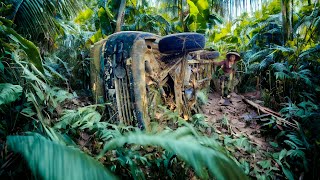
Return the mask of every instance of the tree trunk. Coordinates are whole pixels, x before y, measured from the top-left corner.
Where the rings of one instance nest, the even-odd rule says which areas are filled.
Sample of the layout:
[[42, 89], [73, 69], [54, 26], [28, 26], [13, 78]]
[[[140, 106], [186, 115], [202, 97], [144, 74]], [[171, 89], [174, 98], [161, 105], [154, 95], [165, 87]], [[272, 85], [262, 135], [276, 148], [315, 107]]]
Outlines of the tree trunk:
[[290, 9], [290, 20], [289, 24], [290, 30], [289, 39], [292, 40], [293, 40], [293, 19], [294, 7], [293, 9], [294, 4], [294, 0], [291, 0]]
[[235, 15], [234, 19], [236, 19], [236, 17], [237, 17], [239, 13], [239, 8], [240, 10], [239, 5], [239, 0], [236, 0], [235, 3], [235, 8], [234, 6], [235, 10]]
[[116, 28], [115, 32], [120, 32], [121, 30], [121, 29], [123, 22], [124, 14], [125, 12], [126, 0], [121, 0], [121, 3], [119, 9], [118, 15], [117, 17]]
[[185, 25], [183, 20], [184, 20], [183, 4], [183, 0], [179, 0], [178, 11], [180, 11], [180, 13], [178, 13], [180, 17], [179, 16], [181, 24], [183, 32], [185, 31]]
[[232, 15], [233, 11], [232, 13], [233, 6], [232, 8], [233, 4], [233, 0], [230, 0], [229, 5], [229, 21], [232, 21]]
[[282, 17], [283, 31], [283, 35], [284, 43], [288, 42], [287, 41], [292, 39], [292, 22], [291, 18], [292, 14], [291, 13], [292, 9], [292, 5], [290, 0], [281, 0]]

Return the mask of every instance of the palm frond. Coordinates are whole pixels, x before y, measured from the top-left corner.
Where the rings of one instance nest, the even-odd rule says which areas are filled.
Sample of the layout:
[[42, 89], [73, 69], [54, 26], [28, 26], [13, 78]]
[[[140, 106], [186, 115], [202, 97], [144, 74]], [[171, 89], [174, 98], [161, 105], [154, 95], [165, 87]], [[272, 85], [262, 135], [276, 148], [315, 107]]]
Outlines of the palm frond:
[[275, 61], [275, 54], [273, 53], [271, 53], [265, 57], [260, 63], [259, 66], [260, 70], [262, 70], [266, 68]]
[[8, 83], [0, 83], [0, 105], [5, 104], [7, 104], [15, 101], [21, 96], [23, 88], [19, 85], [15, 85]]
[[313, 18], [314, 17], [309, 16], [305, 16], [301, 18], [300, 18], [293, 28], [294, 32], [299, 33], [300, 33], [304, 26], [305, 27], [310, 26], [312, 22]]
[[253, 63], [249, 65], [248, 68], [248, 73], [254, 72], [253, 73], [259, 72], [260, 68], [259, 63]]
[[297, 22], [293, 28], [294, 32], [299, 33], [300, 33], [303, 28], [303, 27], [307, 27], [313, 25], [315, 27], [319, 26], [317, 24], [318, 19], [319, 21], [319, 10], [315, 8], [312, 12], [307, 14], [308, 15], [303, 15], [301, 19], [300, 17]]
[[8, 136], [7, 141], [8, 147], [16, 153], [20, 153], [25, 159], [36, 178], [52, 180], [64, 179], [69, 180], [80, 179], [78, 180], [95, 179], [116, 179], [116, 177], [99, 163], [99, 162], [79, 150], [75, 148], [69, 147], [50, 141], [38, 134], [33, 134], [29, 135], [17, 136]]
[[248, 61], [249, 64], [256, 62], [260, 62], [261, 59], [263, 59], [270, 54], [270, 49], [266, 49], [259, 51], [250, 56], [247, 61]]
[[303, 60], [309, 58], [318, 56], [319, 58], [320, 54], [320, 44], [319, 44], [315, 45], [315, 46], [308, 49], [300, 53], [299, 58], [299, 59]]
[[[254, 46], [256, 44], [257, 40], [261, 38], [261, 34], [259, 33], [255, 33], [257, 34], [254, 34], [247, 44], [247, 46], [251, 45]], [[249, 35], [248, 37], [250, 37]]]
[[200, 178], [208, 179], [208, 174], [207, 169], [210, 173], [210, 174], [218, 179], [247, 179], [247, 178], [237, 165], [232, 160], [228, 158], [222, 153], [216, 149], [209, 148], [209, 146], [202, 145], [203, 141], [200, 140], [200, 143], [195, 137], [190, 135], [193, 133], [192, 129], [184, 127], [172, 132], [164, 132], [158, 135], [154, 135], [146, 134], [142, 132], [138, 132], [128, 133], [127, 135], [114, 139], [106, 144], [102, 151], [98, 157], [102, 157], [107, 151], [112, 150], [118, 147], [121, 147], [125, 144], [151, 145], [156, 146], [160, 146], [165, 149], [172, 152], [176, 153], [178, 157], [179, 157], [192, 166]]
[[289, 78], [291, 77], [287, 74], [283, 72], [276, 72], [274, 73], [276, 77], [276, 79], [278, 79], [283, 80], [287, 78]]
[[286, 73], [290, 72], [288, 68], [286, 67], [284, 63], [275, 63], [271, 65], [271, 69], [272, 68], [277, 72], [286, 72]]
[[310, 79], [312, 75], [311, 71], [308, 69], [303, 69], [297, 72], [292, 72], [293, 76], [296, 80], [301, 80], [305, 83], [310, 86], [312, 85], [311, 79]]
[[243, 53], [243, 61], [245, 61], [245, 63], [249, 63], [249, 61], [248, 61], [256, 52], [255, 51], [251, 49], [252, 50], [249, 50]]
[[29, 34], [36, 39], [38, 35], [42, 34], [46, 35], [48, 34], [52, 35], [55, 33], [60, 33], [59, 29], [59, 25], [56, 21], [56, 18], [68, 19], [76, 15], [76, 13], [82, 8], [81, 1], [64, 1], [42, 0], [8, 0], [13, 6], [12, 13], [9, 18], [13, 19], [15, 24], [17, 24], [18, 28], [20, 29], [22, 33]]
[[274, 50], [281, 51], [279, 52], [286, 53], [294, 53], [294, 49], [293, 49], [289, 47], [276, 45], [273, 45], [272, 48]]
[[265, 32], [265, 33], [269, 33], [273, 35], [281, 35], [281, 33], [282, 33], [280, 28], [278, 27], [274, 28], [273, 28]]
[[275, 72], [276, 79], [285, 80], [283, 79], [288, 79], [292, 78], [291, 76], [292, 74], [288, 68], [287, 66], [286, 68], [286, 64], [282, 63], [275, 63], [271, 65], [271, 67]]

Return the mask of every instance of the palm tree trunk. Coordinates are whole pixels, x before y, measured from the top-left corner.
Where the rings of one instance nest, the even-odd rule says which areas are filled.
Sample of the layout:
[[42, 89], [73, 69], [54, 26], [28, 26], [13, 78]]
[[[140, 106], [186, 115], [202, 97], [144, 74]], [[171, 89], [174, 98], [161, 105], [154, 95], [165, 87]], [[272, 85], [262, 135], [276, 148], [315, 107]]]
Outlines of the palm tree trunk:
[[121, 30], [121, 29], [123, 22], [124, 15], [126, 3], [126, 0], [121, 0], [121, 3], [119, 9], [118, 15], [117, 17], [116, 28], [115, 32], [120, 32]]
[[292, 23], [291, 19], [292, 13], [291, 15], [292, 7], [292, 1], [288, 0], [281, 0], [282, 18], [283, 29], [283, 33], [284, 43], [288, 42], [287, 41], [292, 39]]

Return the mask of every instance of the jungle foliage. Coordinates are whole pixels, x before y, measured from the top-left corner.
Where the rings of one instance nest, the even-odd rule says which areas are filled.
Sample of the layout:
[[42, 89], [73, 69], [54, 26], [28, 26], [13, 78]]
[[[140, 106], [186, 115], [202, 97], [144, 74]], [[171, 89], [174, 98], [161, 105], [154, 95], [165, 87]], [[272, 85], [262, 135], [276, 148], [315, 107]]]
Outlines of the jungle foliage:
[[[278, 158], [277, 162], [281, 167], [287, 178], [292, 179], [298, 178], [302, 172], [309, 172], [311, 178], [316, 178], [314, 169], [319, 167], [314, 163], [319, 160], [319, 154], [315, 152], [319, 151], [319, 133], [319, 94], [319, 51], [319, 3], [312, 4], [309, 2], [293, 1], [287, 4], [289, 9], [291, 5], [291, 24], [286, 27], [282, 24], [283, 16], [281, 1], [273, 1], [269, 6], [265, 6], [251, 18], [245, 13], [224, 28], [218, 29], [213, 29], [208, 35], [215, 43], [220, 52], [224, 52], [229, 49], [236, 49], [242, 53], [241, 72], [239, 72], [242, 80], [240, 91], [249, 91], [253, 89], [260, 91], [265, 105], [279, 111], [285, 119], [298, 125], [298, 129], [293, 129], [288, 127], [282, 128], [276, 128], [276, 121], [271, 119], [268, 124], [269, 132], [275, 133], [280, 154], [275, 154], [272, 156]], [[285, 28], [291, 29], [289, 32]], [[312, 159], [307, 159], [312, 156]], [[285, 160], [286, 163], [281, 162]]]
[[[114, 32], [120, 1], [97, 1], [93, 0], [67, 1], [37, 0], [33, 1], [15, 0], [6, 0], [0, 3], [0, 167], [0, 178], [17, 178], [23, 176], [30, 178], [51, 179], [110, 179], [157, 179], [161, 178], [180, 179], [189, 179], [195, 177], [203, 179], [246, 179], [250, 177], [261, 179], [286, 178], [291, 179], [306, 178], [315, 179], [319, 178], [320, 146], [320, 105], [318, 99], [320, 99], [320, 20], [319, 1], [299, 1], [295, 0], [281, 4], [282, 0], [269, 1], [251, 16], [245, 12], [231, 22], [225, 21], [214, 10], [220, 5], [218, 1], [196, 0], [165, 2], [159, 4], [173, 10], [167, 15], [158, 14], [157, 8], [148, 5], [146, 0], [127, 0], [122, 30], [130, 30], [145, 31], [163, 35], [186, 31], [194, 31], [205, 33], [208, 40], [207, 46], [217, 50], [223, 54], [229, 50], [238, 50], [242, 57], [239, 74], [240, 79], [239, 92], [255, 90], [260, 91], [264, 105], [280, 112], [284, 119], [295, 124], [298, 128], [280, 126], [274, 118], [266, 118], [263, 125], [266, 134], [274, 138], [270, 144], [275, 151], [267, 153], [264, 160], [257, 162], [249, 162], [235, 157], [234, 152], [239, 151], [250, 153], [260, 150], [253, 147], [246, 138], [217, 134], [215, 126], [207, 124], [202, 114], [195, 114], [188, 123], [177, 114], [163, 107], [163, 122], [152, 122], [152, 129], [149, 134], [135, 127], [111, 124], [106, 120], [105, 109], [108, 104], [91, 105], [89, 82], [89, 56], [90, 46]], [[288, 23], [284, 27], [283, 8], [290, 14], [285, 17]], [[221, 119], [223, 126], [228, 126], [228, 119]], [[250, 168], [250, 163], [255, 163], [254, 168]]]

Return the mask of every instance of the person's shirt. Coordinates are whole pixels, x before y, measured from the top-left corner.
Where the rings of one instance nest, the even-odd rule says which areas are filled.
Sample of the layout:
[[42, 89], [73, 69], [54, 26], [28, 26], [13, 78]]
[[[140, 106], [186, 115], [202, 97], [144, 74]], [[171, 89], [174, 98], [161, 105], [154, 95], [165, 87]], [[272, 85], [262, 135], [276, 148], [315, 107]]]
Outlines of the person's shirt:
[[236, 62], [234, 62], [234, 64], [230, 66], [229, 62], [230, 63], [228, 60], [224, 60], [222, 61], [213, 63], [216, 65], [223, 66], [221, 67], [224, 72], [224, 73], [229, 74], [236, 71]]

